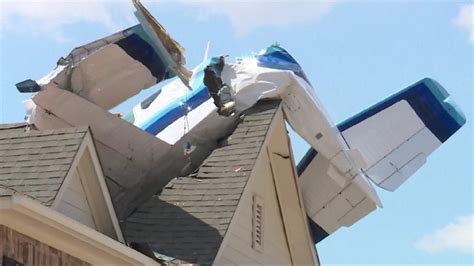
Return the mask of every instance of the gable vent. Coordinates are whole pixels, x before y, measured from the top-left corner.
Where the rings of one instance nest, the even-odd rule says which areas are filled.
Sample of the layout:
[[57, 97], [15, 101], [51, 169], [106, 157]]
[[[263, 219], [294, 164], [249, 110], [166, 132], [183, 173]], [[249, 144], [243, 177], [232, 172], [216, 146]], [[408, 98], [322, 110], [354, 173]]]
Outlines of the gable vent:
[[255, 250], [259, 251], [263, 251], [263, 236], [264, 230], [263, 226], [264, 224], [263, 220], [264, 210], [263, 199], [260, 197], [254, 194], [253, 199], [253, 216], [252, 223], [253, 227], [252, 236], [253, 241], [252, 246]]

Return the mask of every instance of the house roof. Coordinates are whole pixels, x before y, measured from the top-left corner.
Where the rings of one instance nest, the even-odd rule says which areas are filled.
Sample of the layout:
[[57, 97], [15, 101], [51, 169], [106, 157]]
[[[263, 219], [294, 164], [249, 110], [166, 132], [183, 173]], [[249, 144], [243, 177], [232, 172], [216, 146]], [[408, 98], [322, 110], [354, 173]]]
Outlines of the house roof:
[[53, 202], [59, 189], [71, 166], [71, 164], [88, 130], [88, 127], [47, 130], [30, 130], [24, 122], [17, 124], [10, 124], [0, 125], [0, 196], [5, 196], [10, 195], [15, 192], [24, 194], [37, 200], [49, 207]]
[[243, 119], [221, 147], [213, 151], [196, 172], [189, 176], [176, 178], [169, 182], [162, 191], [149, 199], [125, 220], [122, 228], [127, 242], [145, 245], [155, 253], [162, 254], [165, 259], [182, 261], [201, 264], [211, 264], [215, 257], [231, 221], [262, 146], [280, 101], [263, 101], [247, 111]]
[[28, 127], [27, 123], [23, 123], [18, 123], [4, 124], [0, 124], [0, 132], [7, 132], [7, 131], [11, 133], [12, 132], [25, 132], [27, 125]]

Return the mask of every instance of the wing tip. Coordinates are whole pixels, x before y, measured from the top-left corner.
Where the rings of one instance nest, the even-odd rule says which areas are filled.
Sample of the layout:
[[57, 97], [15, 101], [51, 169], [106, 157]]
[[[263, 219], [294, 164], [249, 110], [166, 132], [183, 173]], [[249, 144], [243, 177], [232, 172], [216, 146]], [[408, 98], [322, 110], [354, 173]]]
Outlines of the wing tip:
[[458, 105], [451, 97], [447, 90], [438, 82], [434, 78], [426, 77], [418, 83], [424, 83], [435, 96], [439, 102], [450, 116], [455, 120], [458, 125], [458, 127], [453, 131], [451, 135], [453, 134], [466, 123], [466, 117], [462, 110]]

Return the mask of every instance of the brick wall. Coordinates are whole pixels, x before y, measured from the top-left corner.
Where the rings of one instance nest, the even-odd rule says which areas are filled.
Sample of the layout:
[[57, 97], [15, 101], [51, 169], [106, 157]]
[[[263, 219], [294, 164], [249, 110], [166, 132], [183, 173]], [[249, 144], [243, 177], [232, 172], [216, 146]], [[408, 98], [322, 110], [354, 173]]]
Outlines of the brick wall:
[[3, 265], [4, 257], [6, 257], [14, 260], [21, 265], [42, 265], [76, 265], [85, 266], [89, 264], [77, 258], [29, 237], [0, 224], [0, 265]]

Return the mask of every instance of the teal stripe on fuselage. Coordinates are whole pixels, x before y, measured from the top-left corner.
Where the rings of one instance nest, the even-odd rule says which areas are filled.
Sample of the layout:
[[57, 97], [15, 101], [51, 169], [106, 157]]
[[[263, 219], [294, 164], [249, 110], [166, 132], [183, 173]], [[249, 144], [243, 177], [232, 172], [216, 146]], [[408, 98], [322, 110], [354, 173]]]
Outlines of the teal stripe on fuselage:
[[[169, 103], [164, 108], [157, 112], [153, 114], [146, 120], [142, 123], [136, 126], [148, 132], [152, 125], [156, 123], [156, 122], [164, 117], [173, 110], [181, 106], [187, 106], [190, 99], [197, 94], [203, 91], [208, 89], [204, 86], [203, 82], [204, 72], [204, 67], [207, 66], [208, 61], [205, 61], [198, 66], [193, 79], [191, 82], [192, 91], [188, 91], [187, 89], [186, 94]], [[174, 121], [180, 118], [180, 116], [172, 120]], [[160, 132], [153, 132], [154, 135]]]

